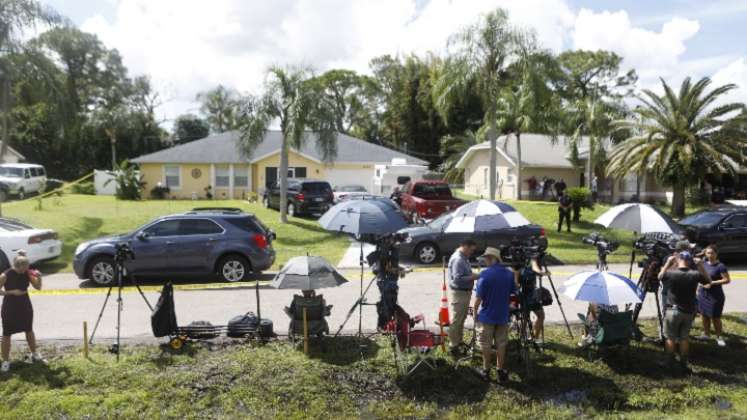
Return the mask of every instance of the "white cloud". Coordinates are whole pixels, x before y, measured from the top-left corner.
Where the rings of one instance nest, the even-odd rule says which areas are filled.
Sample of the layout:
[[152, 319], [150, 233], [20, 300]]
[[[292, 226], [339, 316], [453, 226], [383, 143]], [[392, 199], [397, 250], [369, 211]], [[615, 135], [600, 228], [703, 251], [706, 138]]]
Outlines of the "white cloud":
[[713, 82], [713, 86], [720, 86], [726, 84], [733, 83], [737, 85], [737, 88], [728, 94], [725, 98], [730, 102], [740, 102], [747, 103], [747, 64], [744, 58], [739, 58], [716, 72], [712, 78]]

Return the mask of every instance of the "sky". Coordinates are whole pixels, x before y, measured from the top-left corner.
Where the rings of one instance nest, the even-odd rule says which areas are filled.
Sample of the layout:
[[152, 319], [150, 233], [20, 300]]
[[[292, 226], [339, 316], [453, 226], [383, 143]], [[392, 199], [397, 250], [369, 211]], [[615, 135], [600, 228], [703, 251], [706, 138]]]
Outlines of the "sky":
[[624, 57], [623, 69], [635, 68], [639, 75], [639, 87], [657, 89], [661, 77], [671, 84], [679, 84], [683, 78], [709, 76], [718, 84], [735, 83], [740, 87], [729, 95], [731, 100], [747, 102], [747, 43], [741, 41], [747, 38], [747, 0], [339, 0], [46, 0], [47, 4], [67, 16], [83, 30], [97, 34], [108, 47], [118, 49], [132, 76], [148, 74], [163, 102], [157, 112], [167, 126], [179, 114], [198, 111], [195, 94], [221, 84], [244, 92], [259, 93], [267, 70], [273, 64], [301, 64], [311, 66], [320, 72], [332, 68], [347, 68], [367, 73], [369, 59], [382, 54], [445, 53], [448, 36], [477, 21], [480, 15], [502, 6], [516, 24], [534, 30], [543, 46], [556, 52], [572, 49], [611, 50]]

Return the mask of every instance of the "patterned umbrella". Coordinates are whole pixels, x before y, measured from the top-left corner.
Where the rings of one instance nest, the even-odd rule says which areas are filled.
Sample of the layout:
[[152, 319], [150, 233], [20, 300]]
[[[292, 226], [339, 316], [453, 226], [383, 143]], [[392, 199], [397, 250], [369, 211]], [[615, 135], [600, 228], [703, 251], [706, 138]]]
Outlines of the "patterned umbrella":
[[443, 232], [450, 233], [462, 233], [485, 232], [518, 227], [528, 225], [531, 223], [513, 207], [505, 203], [499, 201], [481, 200], [476, 200], [463, 205], [455, 210], [451, 219], [445, 227]]
[[613, 228], [622, 229], [639, 233], [651, 233], [655, 232], [668, 233], [679, 233], [683, 230], [677, 223], [668, 216], [657, 209], [647, 204], [631, 203], [614, 206], [596, 219], [594, 223], [602, 225], [607, 228]]
[[560, 291], [566, 296], [574, 300], [583, 301], [607, 305], [619, 305], [631, 303], [640, 303], [643, 292], [638, 288], [634, 282], [624, 276], [605, 271], [590, 271], [588, 272], [581, 272], [574, 275], [565, 282]]

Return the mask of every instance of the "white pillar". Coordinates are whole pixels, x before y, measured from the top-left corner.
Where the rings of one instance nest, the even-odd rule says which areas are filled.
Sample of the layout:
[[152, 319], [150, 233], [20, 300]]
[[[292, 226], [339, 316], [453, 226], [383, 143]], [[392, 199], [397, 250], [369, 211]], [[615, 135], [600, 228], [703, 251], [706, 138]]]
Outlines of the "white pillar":
[[234, 166], [233, 164], [229, 164], [229, 199], [233, 199], [234, 197]]
[[209, 181], [211, 188], [213, 191], [214, 194], [215, 186], [215, 164], [210, 164], [210, 177]]

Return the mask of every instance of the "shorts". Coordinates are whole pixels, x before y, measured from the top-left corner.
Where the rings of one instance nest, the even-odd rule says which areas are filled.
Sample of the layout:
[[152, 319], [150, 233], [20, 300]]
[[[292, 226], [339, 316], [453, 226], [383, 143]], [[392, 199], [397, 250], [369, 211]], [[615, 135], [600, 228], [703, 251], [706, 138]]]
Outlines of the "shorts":
[[494, 343], [496, 347], [504, 346], [508, 343], [508, 324], [502, 325], [479, 323], [477, 324], [478, 331], [478, 339], [481, 349], [491, 349]]
[[666, 311], [664, 323], [664, 336], [668, 339], [677, 342], [687, 340], [694, 320], [694, 315], [690, 313], [680, 311], [676, 308], [670, 308]]

